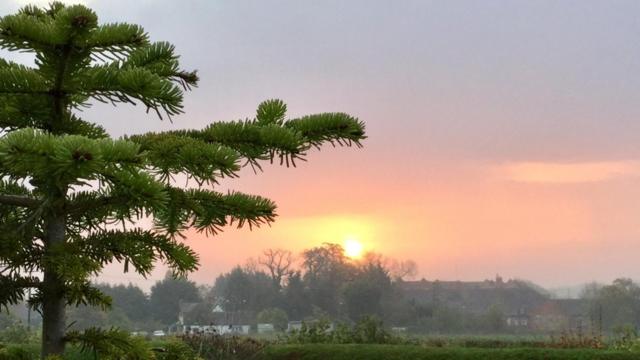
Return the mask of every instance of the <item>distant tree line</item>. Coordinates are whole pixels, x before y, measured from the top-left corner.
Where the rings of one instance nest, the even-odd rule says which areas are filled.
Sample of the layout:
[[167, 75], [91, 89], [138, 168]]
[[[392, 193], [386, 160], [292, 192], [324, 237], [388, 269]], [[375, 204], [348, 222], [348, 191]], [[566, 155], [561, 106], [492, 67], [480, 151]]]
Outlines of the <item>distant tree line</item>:
[[[514, 331], [506, 326], [506, 313], [500, 304], [491, 305], [482, 313], [467, 311], [444, 300], [435, 299], [430, 302], [418, 302], [405, 296], [401, 288], [402, 282], [416, 274], [416, 265], [411, 261], [399, 261], [386, 258], [380, 254], [370, 253], [357, 260], [345, 256], [342, 247], [336, 244], [325, 244], [306, 250], [296, 257], [291, 251], [282, 249], [266, 249], [261, 256], [218, 276], [211, 286], [200, 286], [185, 278], [175, 278], [169, 275], [154, 285], [148, 294], [135, 285], [120, 285], [98, 284], [98, 288], [112, 299], [112, 308], [108, 311], [86, 306], [70, 309], [69, 320], [71, 329], [81, 329], [93, 326], [109, 327], [115, 326], [131, 331], [165, 329], [177, 323], [180, 312], [180, 304], [191, 304], [183, 319], [185, 323], [205, 325], [213, 322], [212, 314], [214, 309], [229, 314], [243, 314], [245, 319], [249, 317], [252, 325], [271, 322], [278, 331], [286, 329], [288, 321], [295, 320], [328, 319], [332, 321], [352, 323], [372, 315], [389, 325], [406, 327], [411, 331], [436, 333], [504, 333]], [[636, 329], [640, 326], [640, 286], [629, 279], [617, 279], [610, 285], [592, 284], [585, 287], [582, 296], [592, 329], [608, 332]], [[0, 331], [19, 322], [26, 325], [26, 311], [24, 307], [13, 306], [12, 315], [0, 314]], [[35, 312], [31, 317], [32, 326], [38, 326], [40, 320]]]
[[594, 328], [599, 329], [605, 333], [614, 332], [622, 332], [633, 331], [637, 332], [640, 327], [640, 285], [627, 278], [620, 278], [613, 281], [612, 284], [604, 285], [596, 283], [592, 283], [586, 286], [583, 291], [581, 297], [588, 301], [588, 309], [590, 320]]
[[227, 311], [259, 314], [265, 312], [274, 313], [277, 309], [291, 320], [301, 320], [320, 317], [356, 321], [366, 315], [376, 315], [382, 318], [396, 317], [401, 295], [396, 290], [393, 284], [416, 273], [416, 265], [411, 261], [398, 262], [388, 259], [378, 254], [370, 253], [357, 260], [346, 257], [343, 248], [337, 244], [327, 243], [304, 251], [297, 260], [290, 251], [281, 249], [268, 249], [257, 259], [250, 259], [245, 266], [237, 266], [227, 273], [220, 275], [216, 280], [207, 299], [210, 303]]

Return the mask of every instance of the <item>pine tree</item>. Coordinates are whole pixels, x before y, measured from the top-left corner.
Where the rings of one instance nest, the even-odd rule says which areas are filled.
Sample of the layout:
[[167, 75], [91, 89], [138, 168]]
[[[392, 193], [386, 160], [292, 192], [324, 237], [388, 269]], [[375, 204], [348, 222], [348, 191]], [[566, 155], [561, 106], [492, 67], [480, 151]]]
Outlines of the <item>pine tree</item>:
[[[215, 122], [202, 129], [180, 130], [113, 138], [101, 126], [80, 118], [78, 111], [94, 102], [141, 104], [161, 118], [170, 118], [182, 113], [183, 92], [197, 85], [197, 73], [181, 69], [172, 44], [152, 41], [140, 26], [123, 23], [99, 24], [96, 14], [85, 6], [67, 6], [55, 1], [48, 8], [24, 7], [18, 13], [0, 18], [0, 49], [34, 54], [34, 66], [26, 66], [0, 58], [0, 272], [0, 306], [24, 301], [28, 288], [35, 294], [28, 301], [43, 314], [42, 356], [63, 353], [65, 345], [65, 306], [84, 304], [108, 307], [111, 301], [88, 281], [108, 264], [118, 262], [142, 275], [148, 275], [157, 261], [164, 261], [177, 274], [184, 274], [198, 268], [198, 256], [181, 241], [185, 230], [192, 228], [207, 234], [215, 234], [227, 225], [255, 227], [275, 220], [275, 204], [267, 198], [235, 192], [222, 193], [212, 190], [221, 177], [234, 178], [245, 164], [259, 170], [263, 161], [276, 161], [287, 166], [304, 159], [306, 151], [326, 143], [358, 146], [364, 137], [364, 125], [345, 113], [324, 113], [286, 120], [286, 105], [280, 100], [268, 100], [259, 105], [255, 118], [229, 122]], [[152, 218], [154, 228], [148, 229], [135, 225], [140, 218]], [[177, 185], [175, 176], [191, 181], [189, 188]]]

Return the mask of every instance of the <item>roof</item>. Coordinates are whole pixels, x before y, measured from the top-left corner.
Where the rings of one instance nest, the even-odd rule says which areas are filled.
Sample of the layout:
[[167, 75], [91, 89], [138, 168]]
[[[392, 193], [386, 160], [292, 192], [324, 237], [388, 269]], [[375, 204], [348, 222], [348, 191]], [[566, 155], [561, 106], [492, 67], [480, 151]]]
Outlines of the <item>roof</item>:
[[180, 301], [179, 304], [179, 311], [181, 314], [185, 314], [192, 311], [195, 307], [199, 305], [201, 303], [193, 302], [184, 302]]
[[588, 301], [581, 299], [550, 299], [531, 310], [531, 314], [536, 315], [563, 315], [573, 317], [585, 316], [588, 311]]
[[499, 277], [495, 280], [475, 281], [471, 282], [455, 281], [429, 281], [425, 280], [417, 281], [400, 282], [398, 286], [407, 298], [417, 303], [427, 304], [440, 303], [474, 313], [480, 314], [488, 311], [493, 306], [497, 306], [504, 314], [523, 314], [550, 298], [535, 287], [523, 281], [515, 280], [502, 281]]

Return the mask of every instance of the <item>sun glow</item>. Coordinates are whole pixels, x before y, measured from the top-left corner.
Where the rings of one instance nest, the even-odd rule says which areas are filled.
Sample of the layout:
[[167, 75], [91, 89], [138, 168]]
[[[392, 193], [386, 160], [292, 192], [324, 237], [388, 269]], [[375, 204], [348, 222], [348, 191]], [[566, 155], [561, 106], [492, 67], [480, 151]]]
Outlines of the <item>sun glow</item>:
[[353, 238], [347, 238], [344, 243], [344, 252], [347, 257], [352, 258], [359, 258], [362, 254], [363, 250], [363, 246], [362, 243], [357, 240]]

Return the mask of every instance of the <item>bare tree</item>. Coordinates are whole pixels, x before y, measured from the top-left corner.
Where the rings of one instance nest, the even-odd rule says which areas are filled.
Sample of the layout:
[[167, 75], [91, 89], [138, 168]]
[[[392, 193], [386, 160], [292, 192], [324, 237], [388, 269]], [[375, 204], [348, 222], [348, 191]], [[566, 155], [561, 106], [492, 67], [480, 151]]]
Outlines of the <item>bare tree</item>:
[[291, 251], [282, 249], [267, 249], [263, 251], [263, 255], [258, 258], [258, 263], [267, 269], [273, 281], [274, 287], [279, 290], [283, 285], [283, 283], [294, 271], [293, 269], [294, 257]]
[[260, 261], [252, 257], [251, 257], [246, 260], [244, 266], [243, 264], [242, 268], [246, 273], [253, 274], [257, 272], [258, 272], [260, 263], [258, 262]]
[[394, 281], [410, 279], [416, 276], [417, 272], [417, 264], [412, 260], [399, 260], [386, 257], [378, 252], [367, 252], [361, 261], [362, 264], [379, 264], [385, 268], [388, 271], [390, 276]]
[[416, 276], [417, 272], [417, 267], [416, 263], [412, 260], [402, 260], [400, 261], [396, 260], [392, 260], [390, 266], [390, 271], [391, 275], [394, 280], [403, 280], [406, 278], [412, 278]]

